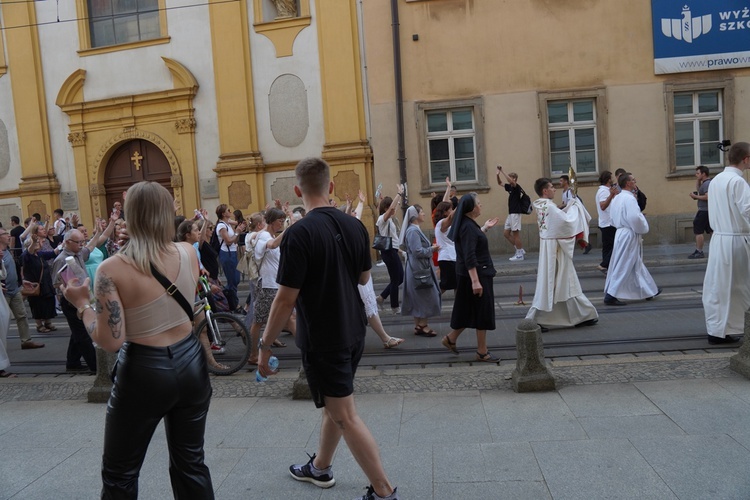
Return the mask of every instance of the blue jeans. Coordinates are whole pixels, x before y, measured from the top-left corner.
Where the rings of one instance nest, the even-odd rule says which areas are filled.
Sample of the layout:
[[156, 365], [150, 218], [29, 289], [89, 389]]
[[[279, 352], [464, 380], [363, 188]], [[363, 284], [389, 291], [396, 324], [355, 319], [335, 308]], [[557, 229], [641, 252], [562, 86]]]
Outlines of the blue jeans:
[[226, 279], [226, 288], [232, 290], [236, 293], [239, 281], [240, 281], [240, 274], [237, 270], [238, 259], [236, 250], [228, 252], [221, 250], [219, 256], [219, 260]]

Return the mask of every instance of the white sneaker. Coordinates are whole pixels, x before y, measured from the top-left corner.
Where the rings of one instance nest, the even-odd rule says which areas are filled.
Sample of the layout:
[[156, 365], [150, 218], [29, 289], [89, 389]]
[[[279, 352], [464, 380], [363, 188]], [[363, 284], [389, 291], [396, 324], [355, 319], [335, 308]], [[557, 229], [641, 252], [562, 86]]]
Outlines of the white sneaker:
[[393, 315], [400, 315], [401, 313], [401, 308], [399, 307], [395, 307], [397, 308], [392, 308], [391, 311]]
[[524, 256], [526, 253], [525, 249], [520, 249], [520, 251]]
[[524, 258], [523, 254], [516, 254], [516, 255], [510, 258], [509, 257], [509, 261], [515, 262], [516, 261], [523, 261], [524, 259]]
[[386, 264], [382, 261], [378, 261], [376, 264], [377, 267], [381, 267], [385, 265]]

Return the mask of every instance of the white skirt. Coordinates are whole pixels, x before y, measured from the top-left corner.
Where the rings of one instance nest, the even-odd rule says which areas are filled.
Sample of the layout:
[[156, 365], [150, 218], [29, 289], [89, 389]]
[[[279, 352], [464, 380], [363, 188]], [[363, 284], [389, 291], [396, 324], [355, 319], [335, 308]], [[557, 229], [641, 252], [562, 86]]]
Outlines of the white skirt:
[[366, 314], [368, 318], [378, 314], [378, 308], [372, 280], [372, 275], [370, 277], [365, 285], [358, 285], [359, 294], [364, 304]]

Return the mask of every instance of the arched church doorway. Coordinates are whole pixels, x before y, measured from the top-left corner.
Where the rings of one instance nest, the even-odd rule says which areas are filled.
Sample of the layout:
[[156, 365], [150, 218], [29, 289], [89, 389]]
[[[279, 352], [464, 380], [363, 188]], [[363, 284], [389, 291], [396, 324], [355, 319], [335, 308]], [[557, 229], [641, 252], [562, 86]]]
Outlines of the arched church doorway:
[[[127, 142], [119, 146], [111, 156], [105, 169], [104, 184], [106, 191], [106, 211], [111, 210], [115, 201], [122, 201], [122, 192], [127, 190], [132, 185], [141, 181], [150, 181], [157, 182], [174, 194], [171, 184], [171, 178], [172, 174], [169, 163], [165, 155], [157, 146], [146, 140], [136, 139]], [[106, 212], [103, 216], [107, 216]]]

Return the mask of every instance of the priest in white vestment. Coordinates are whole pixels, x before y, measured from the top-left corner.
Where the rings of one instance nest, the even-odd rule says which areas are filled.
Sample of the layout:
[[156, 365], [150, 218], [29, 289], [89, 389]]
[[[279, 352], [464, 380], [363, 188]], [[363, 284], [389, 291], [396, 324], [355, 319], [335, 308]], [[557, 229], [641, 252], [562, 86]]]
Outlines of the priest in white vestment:
[[647, 234], [649, 230], [648, 222], [638, 206], [636, 195], [636, 181], [632, 174], [628, 173], [620, 176], [618, 183], [622, 190], [613, 200], [609, 207], [613, 225], [617, 228], [612, 257], [606, 279], [604, 303], [608, 305], [626, 305], [619, 299], [650, 299], [662, 293], [643, 263], [642, 248], [642, 235]]
[[729, 166], [712, 180], [708, 192], [709, 220], [714, 232], [710, 241], [708, 261], [703, 287], [703, 302], [709, 343], [715, 344], [736, 342], [740, 339], [732, 335], [741, 335], [744, 331], [745, 313], [750, 307], [750, 187], [741, 174], [750, 167], [750, 143], [738, 142], [731, 146], [728, 155]]
[[595, 324], [598, 320], [597, 310], [583, 293], [573, 262], [573, 253], [577, 239], [585, 246], [588, 241], [590, 216], [580, 201], [573, 196], [562, 210], [554, 202], [555, 189], [550, 179], [540, 178], [535, 183], [534, 189], [540, 197], [532, 203], [536, 212], [540, 238], [539, 264], [534, 299], [526, 317], [545, 327], [552, 326], [587, 326]]

